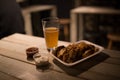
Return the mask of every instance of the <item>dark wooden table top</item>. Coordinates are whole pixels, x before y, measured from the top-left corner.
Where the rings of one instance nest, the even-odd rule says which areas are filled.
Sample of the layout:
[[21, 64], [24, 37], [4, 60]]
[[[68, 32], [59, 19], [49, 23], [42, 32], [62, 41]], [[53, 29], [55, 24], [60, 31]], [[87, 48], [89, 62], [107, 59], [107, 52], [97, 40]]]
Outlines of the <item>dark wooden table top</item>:
[[[86, 60], [74, 66], [70, 67], [68, 67], [62, 64], [49, 55], [50, 59], [50, 62], [52, 65], [50, 70], [43, 72], [36, 68], [35, 63], [36, 62], [27, 60], [26, 53], [25, 51], [28, 47], [35, 46], [39, 47], [40, 53], [46, 53], [47, 51], [45, 45], [45, 43], [44, 38], [43, 38], [32, 36], [25, 35], [16, 33], [16, 34], [11, 35], [0, 40], [0, 80], [120, 80], [120, 52], [118, 51], [108, 50], [106, 49], [97, 55]], [[59, 41], [59, 45], [68, 45], [69, 43], [70, 42]]]

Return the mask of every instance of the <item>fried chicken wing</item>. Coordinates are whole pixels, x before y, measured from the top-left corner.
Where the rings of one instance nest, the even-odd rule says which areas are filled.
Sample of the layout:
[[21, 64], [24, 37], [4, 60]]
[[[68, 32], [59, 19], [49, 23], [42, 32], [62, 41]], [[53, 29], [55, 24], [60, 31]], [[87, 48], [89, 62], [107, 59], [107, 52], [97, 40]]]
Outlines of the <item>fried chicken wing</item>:
[[54, 55], [63, 61], [68, 63], [72, 63], [76, 61], [86, 57], [92, 54], [97, 51], [98, 51], [98, 48], [95, 48], [95, 46], [90, 44], [88, 44], [84, 42], [82, 42], [75, 44], [76, 43], [71, 44], [66, 47], [62, 46], [57, 47], [54, 52]]

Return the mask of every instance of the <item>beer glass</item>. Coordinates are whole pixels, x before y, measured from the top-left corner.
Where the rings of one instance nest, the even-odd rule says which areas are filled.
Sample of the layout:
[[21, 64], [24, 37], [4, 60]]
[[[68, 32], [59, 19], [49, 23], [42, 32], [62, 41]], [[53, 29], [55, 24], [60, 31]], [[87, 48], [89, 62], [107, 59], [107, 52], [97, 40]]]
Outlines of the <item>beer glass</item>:
[[53, 50], [56, 46], [57, 48], [58, 43], [59, 33], [59, 24], [60, 26], [59, 22], [59, 18], [55, 17], [50, 17], [46, 18], [43, 18], [42, 21], [43, 30], [46, 43], [46, 48], [47, 46], [48, 51]]

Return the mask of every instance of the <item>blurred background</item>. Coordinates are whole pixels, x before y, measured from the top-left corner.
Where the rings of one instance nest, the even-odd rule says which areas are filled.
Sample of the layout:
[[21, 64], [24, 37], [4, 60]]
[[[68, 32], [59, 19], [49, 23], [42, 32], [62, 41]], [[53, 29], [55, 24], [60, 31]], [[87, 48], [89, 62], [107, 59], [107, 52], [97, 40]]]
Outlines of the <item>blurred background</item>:
[[[98, 7], [103, 9], [106, 8], [111, 10], [112, 9], [113, 11], [107, 14], [89, 14], [89, 12], [86, 14], [82, 14], [84, 23], [81, 24], [84, 24], [83, 28], [84, 28], [82, 32], [83, 32], [83, 39], [90, 41], [105, 47], [105, 48], [119, 50], [120, 48], [120, 10], [120, 0], [17, 0], [17, 2], [20, 6], [23, 12], [23, 14], [25, 18], [26, 33], [29, 35], [40, 36], [38, 37], [43, 37], [42, 27], [41, 23], [41, 19], [46, 17], [55, 16], [59, 17], [60, 19], [61, 24], [60, 29], [60, 35], [59, 40], [73, 42], [71, 38], [71, 31], [73, 32], [75, 32], [71, 30], [71, 11], [77, 8], [79, 8], [83, 6], [92, 7], [90, 6]], [[77, 37], [76, 38], [75, 40], [77, 41], [81, 40], [78, 38], [82, 36], [78, 35], [73, 35]], [[74, 26], [79, 29], [80, 25]], [[79, 31], [77, 31], [77, 34], [79, 34]], [[116, 12], [115, 14], [113, 13]], [[79, 21], [78, 18], [77, 20]]]

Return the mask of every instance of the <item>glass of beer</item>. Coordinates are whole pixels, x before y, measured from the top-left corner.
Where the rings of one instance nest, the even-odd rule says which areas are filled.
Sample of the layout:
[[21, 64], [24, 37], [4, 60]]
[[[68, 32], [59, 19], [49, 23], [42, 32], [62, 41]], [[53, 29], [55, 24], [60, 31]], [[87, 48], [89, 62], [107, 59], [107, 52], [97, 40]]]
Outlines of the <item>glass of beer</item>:
[[56, 46], [57, 48], [58, 43], [59, 33], [59, 18], [55, 17], [49, 17], [47, 18], [43, 18], [42, 21], [43, 30], [46, 43], [46, 48], [47, 46], [48, 51], [53, 50]]

